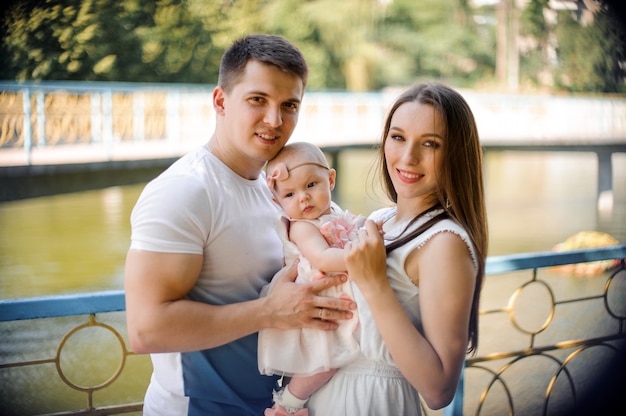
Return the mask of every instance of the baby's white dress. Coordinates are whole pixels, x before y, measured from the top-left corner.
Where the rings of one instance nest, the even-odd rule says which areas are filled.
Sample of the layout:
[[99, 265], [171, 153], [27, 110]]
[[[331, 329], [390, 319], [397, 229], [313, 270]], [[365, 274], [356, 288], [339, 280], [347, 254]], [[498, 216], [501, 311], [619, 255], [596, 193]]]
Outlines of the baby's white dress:
[[[368, 306], [356, 284], [352, 286], [358, 306], [359, 326], [356, 335], [360, 344], [360, 353], [358, 359], [344, 367], [338, 369], [329, 382], [312, 395], [306, 406], [311, 416], [344, 416], [348, 415], [375, 416], [421, 415], [419, 394], [402, 375], [385, 345]], [[467, 234], [461, 226], [452, 220], [444, 219], [434, 225], [417, 238], [391, 252], [387, 259], [387, 273], [392, 287], [412, 323], [421, 331], [421, 321], [419, 307], [419, 289], [409, 279], [404, 269], [406, 258], [415, 247], [419, 248], [437, 233], [448, 231], [459, 235], [467, 245], [477, 271], [477, 265], [473, 247]], [[384, 223], [396, 215], [395, 207], [377, 210], [369, 217], [375, 221], [383, 219]], [[406, 223], [389, 228], [384, 227], [386, 239], [393, 238], [402, 232]], [[412, 226], [413, 230], [443, 211], [435, 210], [421, 218]]]
[[[263, 375], [309, 375], [346, 365], [358, 356], [359, 348], [354, 333], [358, 323], [358, 317], [355, 313], [353, 319], [340, 321], [338, 330], [328, 331], [310, 328], [284, 330], [272, 328], [264, 329], [259, 332], [258, 355], [259, 372]], [[299, 220], [311, 222], [318, 227], [330, 246], [341, 248], [355, 236], [359, 228], [364, 224], [365, 218], [340, 209], [334, 202], [330, 214], [322, 216], [317, 220]], [[298, 257], [299, 261], [297, 283], [307, 283], [325, 276], [300, 253], [296, 245], [288, 239], [285, 223], [286, 218], [281, 216], [277, 229], [284, 245], [285, 263], [289, 264]], [[320, 296], [338, 297], [345, 295], [354, 298], [351, 281], [320, 291]], [[272, 283], [266, 289], [271, 292]], [[329, 275], [339, 273], [325, 273]]]

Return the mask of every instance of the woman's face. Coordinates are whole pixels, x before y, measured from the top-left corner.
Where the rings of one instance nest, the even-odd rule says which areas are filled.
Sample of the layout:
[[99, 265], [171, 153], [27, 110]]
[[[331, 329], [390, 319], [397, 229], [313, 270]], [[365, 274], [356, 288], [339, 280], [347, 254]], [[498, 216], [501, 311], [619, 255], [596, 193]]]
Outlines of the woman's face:
[[398, 205], [408, 202], [417, 203], [420, 209], [424, 209], [432, 205], [433, 198], [438, 188], [438, 180], [445, 143], [445, 127], [440, 112], [430, 105], [416, 102], [408, 102], [399, 106], [392, 116], [389, 130], [384, 142], [384, 151], [388, 172], [398, 197]]

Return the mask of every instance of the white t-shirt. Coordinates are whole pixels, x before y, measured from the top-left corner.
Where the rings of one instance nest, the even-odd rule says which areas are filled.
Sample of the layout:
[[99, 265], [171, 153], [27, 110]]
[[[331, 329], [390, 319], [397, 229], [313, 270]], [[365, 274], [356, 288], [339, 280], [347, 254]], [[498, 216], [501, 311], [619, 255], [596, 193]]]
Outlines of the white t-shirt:
[[[146, 186], [131, 214], [132, 235], [130, 248], [157, 252], [203, 254], [203, 266], [197, 282], [186, 298], [216, 305], [221, 305], [256, 299], [261, 289], [282, 266], [282, 244], [274, 229], [274, 219], [279, 207], [274, 203], [263, 173], [257, 180], [247, 180], [235, 174], [204, 146], [184, 156]], [[185, 371], [201, 371], [182, 367], [179, 353], [173, 354], [156, 354], [152, 356], [154, 371], [144, 405], [144, 414], [159, 414], [164, 406], [159, 401], [170, 403], [178, 396], [181, 406], [186, 406], [186, 400], [183, 396], [183, 378]], [[260, 377], [256, 365], [256, 333], [253, 340], [247, 339], [245, 347], [235, 346], [225, 354], [235, 354], [231, 360], [241, 363], [250, 361], [248, 354], [254, 353], [254, 368], [246, 366], [226, 371], [223, 380], [215, 380], [213, 375], [204, 379], [207, 386], [184, 386], [189, 391], [201, 391], [201, 395], [220, 390], [212, 387], [214, 383], [240, 384], [240, 379], [248, 379], [253, 386], [256, 377]], [[223, 361], [225, 352], [221, 351], [218, 361]], [[196, 374], [189, 379], [201, 379], [200, 375]], [[222, 375], [228, 367], [215, 372]], [[271, 400], [271, 387], [267, 395]], [[211, 349], [202, 353], [210, 355]], [[187, 414], [181, 407], [181, 414]], [[247, 357], [237, 357], [242, 353]]]

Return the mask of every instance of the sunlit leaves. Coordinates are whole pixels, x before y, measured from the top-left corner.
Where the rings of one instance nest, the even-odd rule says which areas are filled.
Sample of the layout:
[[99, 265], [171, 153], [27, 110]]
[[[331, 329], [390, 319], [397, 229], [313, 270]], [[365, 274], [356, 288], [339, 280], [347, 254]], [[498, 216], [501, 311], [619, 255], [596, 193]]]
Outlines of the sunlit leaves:
[[[302, 50], [310, 67], [309, 89], [375, 90], [389, 86], [411, 84], [420, 79], [441, 79], [464, 87], [493, 77], [496, 51], [494, 5], [476, 7], [468, 0], [120, 0], [15, 0], [3, 15], [0, 78], [24, 80], [84, 80], [109, 81], [216, 83], [221, 54], [236, 39], [248, 33], [272, 33], [285, 36]], [[566, 24], [558, 30], [559, 53], [558, 81], [565, 87], [574, 90], [618, 90], [624, 86], [623, 69], [616, 65], [624, 61], [623, 35], [610, 28], [587, 30]], [[534, 46], [521, 52], [522, 71], [539, 73], [547, 68], [546, 46], [550, 29], [542, 14], [548, 0], [530, 0], [522, 17], [522, 31], [528, 39], [535, 37]]]
[[98, 61], [94, 66], [94, 72], [97, 73], [106, 73], [110, 71], [115, 63], [117, 58], [117, 56], [113, 54], [106, 56]]

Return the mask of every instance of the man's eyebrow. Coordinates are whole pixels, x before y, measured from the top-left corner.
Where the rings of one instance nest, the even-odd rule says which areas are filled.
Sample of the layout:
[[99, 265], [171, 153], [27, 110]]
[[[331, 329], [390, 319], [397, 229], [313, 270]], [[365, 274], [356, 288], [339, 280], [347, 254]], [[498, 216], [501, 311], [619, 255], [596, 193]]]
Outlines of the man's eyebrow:
[[[253, 90], [254, 91], [250, 91], [246, 94], [251, 95], [257, 95], [265, 97], [269, 97], [271, 95], [268, 93], [263, 91], [259, 91]], [[301, 99], [296, 97], [292, 97], [284, 101], [287, 102], [291, 103], [300, 104], [301, 103]]]
[[251, 90], [244, 93], [247, 95], [258, 95], [266, 97], [267, 97], [271, 94], [269, 94], [263, 91], [258, 90]]

